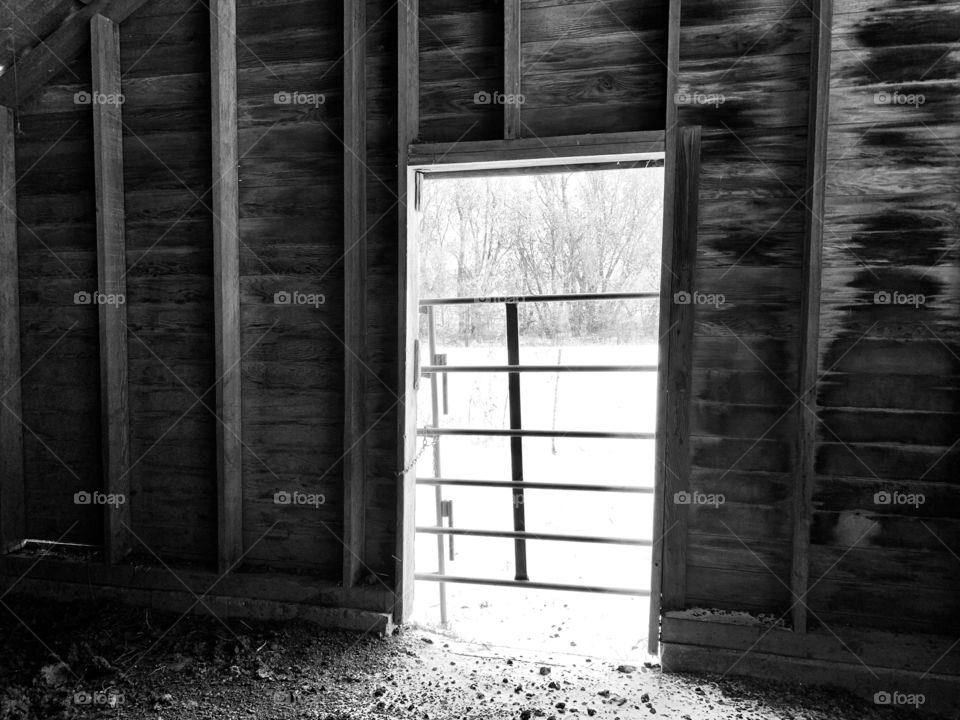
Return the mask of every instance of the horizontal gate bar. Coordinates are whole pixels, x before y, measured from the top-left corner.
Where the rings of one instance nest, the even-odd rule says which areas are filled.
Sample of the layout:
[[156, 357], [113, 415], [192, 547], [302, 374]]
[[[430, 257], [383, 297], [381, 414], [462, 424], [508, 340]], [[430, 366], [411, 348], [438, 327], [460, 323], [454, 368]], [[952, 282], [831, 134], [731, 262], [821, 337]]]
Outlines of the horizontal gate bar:
[[659, 299], [659, 292], [621, 292], [616, 293], [555, 294], [504, 296], [474, 297], [434, 298], [420, 300], [420, 307], [443, 305], [489, 304], [512, 304], [542, 302], [563, 302], [586, 301]]
[[513, 429], [481, 429], [459, 428], [437, 428], [429, 427], [417, 429], [418, 435], [427, 436], [475, 436], [498, 437], [522, 437], [605, 439], [655, 439], [655, 433], [645, 432], [630, 433], [624, 432], [541, 430]]
[[458, 366], [436, 365], [428, 365], [421, 368], [422, 374], [465, 372], [494, 372], [499, 373], [508, 372], [513, 373], [536, 372], [554, 373], [563, 372], [575, 372], [579, 373], [596, 372], [655, 372], [659, 369], [657, 365], [609, 365], [605, 366], [591, 365], [567, 365], [563, 366], [545, 365], [523, 365], [519, 366], [501, 365], [464, 365]]
[[600, 594], [613, 594], [646, 597], [650, 595], [650, 590], [598, 586], [589, 586], [529, 581], [503, 580], [441, 575], [430, 573], [416, 573], [415, 580], [494, 586], [513, 587], [523, 587], [531, 589], [539, 589], [565, 591], [586, 592]]
[[522, 484], [512, 481], [483, 480], [450, 479], [440, 478], [417, 478], [416, 484], [427, 486], [484, 487], [504, 488], [513, 490], [520, 489], [590, 491], [641, 494], [652, 494], [655, 490], [651, 487], [643, 487], [619, 485], [607, 485], [573, 484], [536, 482], [523, 480]]
[[570, 535], [536, 533], [528, 531], [504, 531], [438, 527], [416, 527], [416, 533], [447, 535], [533, 540], [576, 542], [604, 544], [614, 544], [634, 546], [652, 546], [652, 541], [643, 539], [594, 536]]

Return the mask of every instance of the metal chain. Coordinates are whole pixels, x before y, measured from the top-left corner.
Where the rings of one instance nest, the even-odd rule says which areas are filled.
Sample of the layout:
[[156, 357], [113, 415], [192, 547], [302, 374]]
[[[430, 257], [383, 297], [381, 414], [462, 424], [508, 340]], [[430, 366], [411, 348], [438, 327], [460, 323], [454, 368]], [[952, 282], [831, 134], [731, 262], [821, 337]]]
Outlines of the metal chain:
[[411, 461], [398, 475], [398, 477], [403, 477], [409, 472], [415, 468], [421, 458], [427, 451], [427, 450], [436, 446], [439, 440], [439, 436], [427, 437], [423, 437], [423, 446]]

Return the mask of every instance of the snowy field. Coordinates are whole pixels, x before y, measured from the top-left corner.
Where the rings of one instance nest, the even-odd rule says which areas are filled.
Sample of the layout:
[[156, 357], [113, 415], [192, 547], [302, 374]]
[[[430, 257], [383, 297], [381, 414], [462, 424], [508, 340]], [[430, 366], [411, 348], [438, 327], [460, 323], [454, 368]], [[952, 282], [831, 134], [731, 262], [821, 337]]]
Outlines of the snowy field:
[[[618, 658], [637, 658], [644, 654], [649, 602], [648, 598], [446, 584], [450, 630], [462, 638], [518, 648], [534, 648]], [[528, 429], [654, 432], [656, 405], [656, 372], [627, 373], [528, 373], [521, 376], [523, 426]], [[615, 439], [526, 438], [523, 442], [525, 481], [653, 487], [654, 441]], [[527, 531], [650, 539], [652, 535], [652, 496], [617, 493], [527, 490], [524, 497]], [[527, 541], [529, 577], [535, 581], [648, 589], [650, 581], [650, 548], [549, 541]], [[499, 373], [449, 374], [446, 414], [440, 414], [440, 427], [509, 428], [507, 375]], [[511, 476], [510, 439], [506, 438], [442, 437], [439, 442], [441, 477], [461, 479], [509, 480]], [[520, 364], [615, 364], [656, 365], [656, 342], [632, 345], [522, 346]], [[443, 500], [453, 500], [455, 527], [512, 531], [513, 498], [509, 488], [444, 488]], [[446, 544], [446, 574], [505, 579], [514, 577], [514, 543], [511, 539], [455, 537], [453, 562]], [[504, 346], [438, 347], [449, 365], [507, 364]], [[439, 624], [439, 584], [434, 582], [417, 582], [415, 620], [426, 625]], [[437, 536], [417, 535], [417, 572], [437, 571]], [[417, 525], [435, 526], [435, 487], [417, 488]], [[431, 425], [430, 379], [423, 378], [418, 403], [421, 425]], [[434, 456], [430, 450], [420, 458], [418, 477], [434, 477]]]

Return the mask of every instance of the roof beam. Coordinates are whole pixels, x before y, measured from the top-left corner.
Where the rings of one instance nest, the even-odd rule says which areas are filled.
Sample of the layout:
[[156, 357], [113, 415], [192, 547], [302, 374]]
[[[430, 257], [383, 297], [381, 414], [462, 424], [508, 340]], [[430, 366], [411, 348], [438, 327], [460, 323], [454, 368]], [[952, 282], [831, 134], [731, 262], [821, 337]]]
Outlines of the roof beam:
[[84, 6], [64, 19], [58, 28], [27, 54], [12, 68], [8, 68], [0, 77], [0, 104], [15, 109], [21, 107], [52, 79], [81, 55], [89, 39], [90, 20], [98, 14], [116, 23], [121, 23], [149, 0], [88, 0]]

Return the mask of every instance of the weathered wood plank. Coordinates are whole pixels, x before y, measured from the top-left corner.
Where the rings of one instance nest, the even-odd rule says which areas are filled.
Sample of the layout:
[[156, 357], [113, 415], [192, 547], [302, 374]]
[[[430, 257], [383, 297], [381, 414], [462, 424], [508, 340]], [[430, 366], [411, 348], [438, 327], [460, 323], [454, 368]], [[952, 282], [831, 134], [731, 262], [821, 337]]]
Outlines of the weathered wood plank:
[[90, 20], [91, 54], [97, 220], [98, 291], [108, 297], [123, 298], [121, 303], [100, 302], [98, 307], [101, 356], [101, 413], [104, 492], [122, 499], [121, 504], [107, 504], [103, 507], [105, 556], [108, 562], [116, 564], [130, 551], [130, 422], [128, 396], [127, 317], [125, 272], [126, 264], [122, 128], [120, 48], [118, 24], [98, 14]]
[[665, 258], [663, 301], [670, 304], [665, 313], [662, 351], [665, 355], [660, 396], [666, 406], [660, 427], [665, 437], [660, 461], [662, 475], [663, 529], [662, 611], [683, 608], [686, 601], [686, 561], [685, 550], [689, 505], [676, 502], [676, 495], [689, 490], [690, 446], [689, 407], [693, 326], [693, 305], [677, 302], [677, 294], [694, 292], [694, 270], [696, 259], [700, 154], [700, 127], [681, 128], [672, 134], [675, 144], [670, 156], [672, 168], [667, 175], [674, 188], [668, 194], [671, 236], [668, 266]]
[[217, 460], [219, 537], [218, 562], [221, 574], [231, 570], [240, 559], [243, 551], [243, 515], [241, 419], [241, 342], [239, 286], [239, 185], [238, 170], [237, 115], [236, 0], [217, 0], [211, 3], [210, 28], [213, 152], [214, 282], [216, 353]]
[[24, 538], [26, 526], [25, 507], [24, 449], [23, 445], [21, 387], [20, 313], [16, 181], [15, 121], [12, 109], [0, 107], [0, 402], [0, 503], [0, 552], [4, 552]]
[[345, 587], [353, 587], [359, 580], [363, 569], [366, 465], [365, 458], [366, 407], [365, 398], [367, 258], [366, 148], [366, 47], [363, 39], [367, 30], [366, 7], [364, 0], [344, 0], [344, 189], [344, 342], [344, 412], [343, 469], [344, 494], [343, 581]]
[[[504, 40], [503, 44], [504, 60], [504, 75], [503, 84], [505, 96], [519, 98], [522, 94], [521, 67], [521, 34], [522, 30], [521, 15], [521, 0], [504, 0]], [[521, 135], [521, 104], [517, 102], [508, 102], [503, 105], [504, 131], [503, 138], [514, 139]]]
[[807, 609], [803, 599], [808, 591], [810, 530], [817, 430], [816, 387], [819, 371], [820, 306], [824, 225], [826, 163], [829, 110], [833, 1], [819, 0], [812, 7], [812, 38], [810, 56], [810, 90], [808, 136], [808, 166], [805, 197], [805, 237], [801, 270], [802, 284], [799, 368], [796, 395], [799, 401], [797, 409], [797, 465], [793, 503], [793, 551], [790, 588], [794, 598], [791, 615], [794, 630], [799, 633], [807, 632]]

